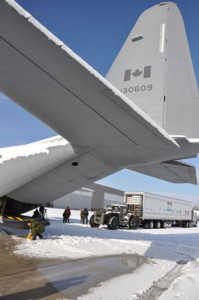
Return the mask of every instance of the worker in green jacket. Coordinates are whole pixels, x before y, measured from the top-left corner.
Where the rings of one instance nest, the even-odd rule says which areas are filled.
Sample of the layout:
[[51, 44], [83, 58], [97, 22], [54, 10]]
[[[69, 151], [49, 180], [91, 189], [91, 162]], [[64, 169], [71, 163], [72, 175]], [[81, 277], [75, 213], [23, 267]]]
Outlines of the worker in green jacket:
[[37, 235], [41, 240], [44, 237], [40, 234], [43, 233], [45, 230], [44, 226], [41, 222], [37, 221], [33, 221], [29, 220], [27, 224], [30, 227], [32, 235], [32, 240], [36, 240]]

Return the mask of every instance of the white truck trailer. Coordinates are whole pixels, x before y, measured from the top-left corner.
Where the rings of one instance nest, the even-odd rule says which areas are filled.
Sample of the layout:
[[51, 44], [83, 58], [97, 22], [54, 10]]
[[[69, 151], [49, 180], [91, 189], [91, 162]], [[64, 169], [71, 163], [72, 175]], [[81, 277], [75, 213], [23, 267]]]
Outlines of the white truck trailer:
[[153, 193], [145, 192], [125, 192], [124, 197], [124, 201], [127, 206], [129, 210], [135, 217], [138, 223], [138, 226], [142, 226], [149, 229], [156, 228], [165, 228], [167, 223], [169, 223], [173, 226], [178, 226], [189, 227], [192, 225], [197, 227], [197, 221], [194, 215], [192, 203], [188, 201], [182, 200], [175, 198]]

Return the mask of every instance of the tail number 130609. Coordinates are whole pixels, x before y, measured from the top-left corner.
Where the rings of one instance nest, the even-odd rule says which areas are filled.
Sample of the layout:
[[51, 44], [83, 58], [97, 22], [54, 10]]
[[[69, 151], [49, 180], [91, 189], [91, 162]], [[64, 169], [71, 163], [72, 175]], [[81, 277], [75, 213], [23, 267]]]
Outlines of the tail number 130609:
[[121, 88], [120, 90], [123, 94], [135, 92], [139, 92], [150, 91], [154, 88], [153, 87], [150, 83], [150, 85], [146, 85], [136, 86], [135, 87], [131, 86], [127, 88], [125, 87], [126, 88]]

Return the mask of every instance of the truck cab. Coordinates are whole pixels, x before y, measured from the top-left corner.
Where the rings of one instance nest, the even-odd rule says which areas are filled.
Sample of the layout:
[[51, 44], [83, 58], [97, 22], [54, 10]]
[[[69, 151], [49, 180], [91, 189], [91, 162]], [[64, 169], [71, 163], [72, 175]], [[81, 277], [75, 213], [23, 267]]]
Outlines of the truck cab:
[[110, 205], [105, 208], [99, 208], [95, 211], [93, 216], [91, 216], [90, 221], [90, 226], [93, 227], [98, 227], [101, 225], [107, 225], [108, 229], [114, 230], [118, 228], [119, 227], [125, 227], [129, 226], [130, 229], [136, 229], [137, 227], [137, 222], [132, 222], [132, 219], [133, 215], [129, 212], [128, 207], [127, 205], [111, 204], [113, 205]]

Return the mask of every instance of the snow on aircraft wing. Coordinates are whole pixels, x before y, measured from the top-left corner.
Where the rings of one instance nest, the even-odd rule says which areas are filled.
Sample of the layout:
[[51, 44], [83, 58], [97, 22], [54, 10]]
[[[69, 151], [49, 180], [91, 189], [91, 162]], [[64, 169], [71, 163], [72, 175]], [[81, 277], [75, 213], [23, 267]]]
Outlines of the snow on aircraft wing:
[[[72, 51], [12, 0], [2, 0], [0, 4], [0, 69], [0, 90], [10, 98], [50, 127], [73, 144], [80, 147], [88, 147], [88, 149], [102, 148], [108, 146], [110, 151], [115, 147], [140, 145], [156, 147], [177, 147], [176, 142], [163, 130], [127, 98], [115, 88], [106, 80], [76, 55]], [[118, 164], [123, 164], [122, 159]]]
[[198, 185], [197, 184], [197, 176], [195, 167], [189, 164], [179, 161], [168, 161], [163, 163], [155, 164], [150, 164], [146, 166], [130, 167], [127, 169], [137, 172], [164, 180], [174, 183], [189, 183]]
[[[1, 190], [2, 194], [24, 202], [37, 203], [48, 202], [56, 199], [79, 188], [124, 168], [129, 168], [145, 174], [166, 180], [177, 182], [196, 182], [195, 169], [173, 160], [195, 155], [193, 143], [188, 143], [183, 147], [174, 139], [135, 105], [133, 99], [129, 99], [87, 64], [15, 2], [11, 0], [1, 0], [0, 8], [0, 90], [11, 99], [35, 116], [70, 142], [66, 146], [66, 154], [62, 146], [61, 158], [57, 160], [56, 166], [47, 160], [44, 169], [40, 162], [44, 163], [42, 153], [34, 156], [34, 165], [38, 172], [29, 169], [29, 158], [23, 159], [24, 163], [19, 162], [14, 175], [12, 158], [1, 167], [0, 174], [5, 174], [4, 169], [9, 180], [12, 172], [12, 183], [6, 181]], [[58, 145], [51, 149], [52, 155], [55, 159], [60, 147]], [[180, 170], [184, 173], [179, 180]], [[19, 178], [19, 168], [23, 176]], [[5, 167], [11, 165], [11, 169]], [[157, 93], [160, 96], [159, 89]]]

